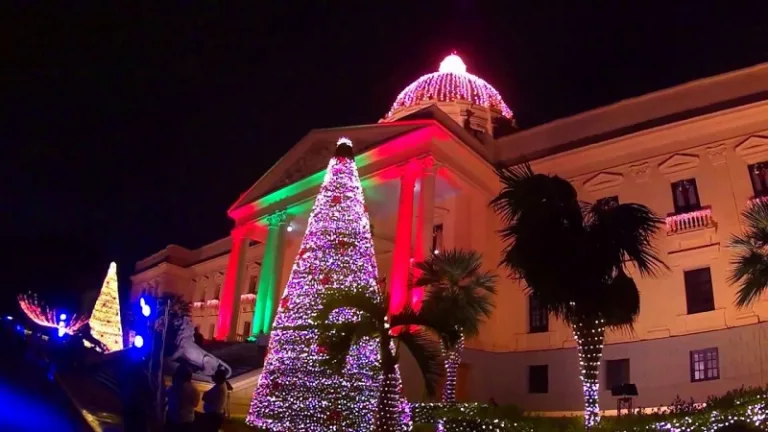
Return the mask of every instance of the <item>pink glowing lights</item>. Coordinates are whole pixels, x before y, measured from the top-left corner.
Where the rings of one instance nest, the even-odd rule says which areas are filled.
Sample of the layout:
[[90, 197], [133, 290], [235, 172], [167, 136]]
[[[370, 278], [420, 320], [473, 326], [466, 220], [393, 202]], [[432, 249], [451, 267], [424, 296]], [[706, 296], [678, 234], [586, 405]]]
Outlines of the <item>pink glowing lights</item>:
[[386, 117], [390, 117], [398, 110], [430, 102], [450, 102], [460, 100], [465, 101], [488, 108], [500, 111], [503, 116], [510, 118], [514, 115], [502, 99], [500, 94], [489, 84], [482, 79], [467, 72], [467, 67], [459, 56], [455, 54], [451, 54], [442, 61], [438, 72], [425, 75], [408, 86], [399, 94]]
[[[341, 139], [338, 144], [335, 156], [331, 159], [315, 202], [288, 281], [282, 298], [279, 302], [263, 371], [256, 386], [247, 420], [248, 424], [273, 431], [338, 432], [371, 431], [382, 382], [378, 341], [366, 337], [351, 349], [342, 377], [321, 365], [329, 350], [320, 344], [320, 330], [315, 318], [322, 307], [324, 294], [330, 291], [352, 291], [378, 298], [378, 276], [369, 217], [365, 209], [363, 191], [349, 140]], [[359, 313], [351, 310], [338, 310], [328, 320], [337, 323], [351, 322], [360, 319]], [[392, 384], [399, 385], [398, 375]]]
[[[67, 315], [59, 314], [55, 309], [50, 309], [46, 306], [40, 303], [34, 295], [29, 296], [23, 295], [18, 295], [18, 301], [20, 306], [23, 311], [32, 321], [41, 326], [52, 328], [59, 328], [59, 317]], [[70, 320], [66, 322], [63, 328], [65, 333], [74, 334], [77, 330], [88, 322], [87, 318], [76, 316], [72, 316]]]

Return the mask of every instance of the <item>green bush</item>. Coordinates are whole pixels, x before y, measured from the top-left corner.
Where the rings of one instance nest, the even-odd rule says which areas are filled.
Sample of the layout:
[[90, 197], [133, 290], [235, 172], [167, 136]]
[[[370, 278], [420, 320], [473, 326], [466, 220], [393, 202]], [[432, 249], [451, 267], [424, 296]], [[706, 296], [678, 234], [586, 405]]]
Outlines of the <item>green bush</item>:
[[[685, 401], [678, 398], [667, 407], [651, 413], [645, 413], [640, 409], [620, 417], [604, 417], [599, 425], [589, 432], [673, 432], [677, 431], [730, 432], [768, 431], [768, 390], [761, 388], [740, 388], [716, 397], [710, 397], [704, 406], [695, 404], [693, 400]], [[554, 418], [526, 415], [519, 407], [512, 405], [498, 407], [479, 404], [416, 403], [412, 405], [413, 422], [421, 427], [420, 431], [431, 431], [426, 427], [443, 422], [445, 432], [471, 432], [478, 431], [501, 432], [584, 432], [583, 417]]]

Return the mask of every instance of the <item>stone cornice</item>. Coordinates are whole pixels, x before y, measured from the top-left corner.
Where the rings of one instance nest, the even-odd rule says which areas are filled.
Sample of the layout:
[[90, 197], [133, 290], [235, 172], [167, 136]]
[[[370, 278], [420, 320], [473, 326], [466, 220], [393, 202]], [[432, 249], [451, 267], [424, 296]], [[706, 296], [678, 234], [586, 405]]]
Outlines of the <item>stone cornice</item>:
[[707, 145], [712, 146], [725, 140], [745, 135], [756, 134], [768, 128], [768, 102], [760, 102], [659, 127], [639, 132], [582, 148], [572, 150], [532, 161], [532, 165], [536, 171], [547, 172], [561, 171], [564, 166], [575, 176], [580, 172], [592, 170], [581, 168], [586, 165], [613, 160], [624, 154], [647, 154], [649, 158], [670, 152], [669, 143], [687, 142], [686, 148], [693, 148]]

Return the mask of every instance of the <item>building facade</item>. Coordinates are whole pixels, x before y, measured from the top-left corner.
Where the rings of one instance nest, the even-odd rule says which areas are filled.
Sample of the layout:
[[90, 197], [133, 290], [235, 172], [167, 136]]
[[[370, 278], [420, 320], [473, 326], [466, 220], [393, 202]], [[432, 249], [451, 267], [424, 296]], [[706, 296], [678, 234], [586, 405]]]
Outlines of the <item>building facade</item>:
[[[339, 136], [352, 140], [373, 226], [379, 273], [393, 294], [409, 298], [406, 281], [410, 264], [447, 248], [467, 248], [483, 253], [486, 268], [496, 269], [503, 246], [497, 234], [501, 222], [487, 205], [501, 188], [493, 168], [529, 161], [536, 172], [558, 175], [571, 181], [584, 201], [605, 199], [646, 204], [668, 222], [656, 242], [669, 271], [655, 279], [635, 278], [641, 294], [641, 312], [633, 333], [612, 332], [607, 335], [600, 389], [609, 389], [613, 383], [634, 382], [640, 391], [634, 406], [666, 406], [677, 396], [699, 400], [744, 385], [765, 385], [768, 367], [768, 302], [762, 300], [746, 310], [734, 307], [736, 287], [728, 283], [731, 235], [742, 231], [741, 211], [768, 192], [768, 63], [689, 83], [493, 139], [499, 124], [515, 125], [512, 112], [489, 84], [468, 73], [458, 57], [449, 55], [439, 72], [422, 77], [400, 94], [389, 113], [377, 124], [312, 130], [228, 210], [235, 225], [229, 237], [193, 251], [174, 245], [138, 263], [131, 294], [174, 292], [194, 302], [194, 320], [205, 336], [228, 341], [268, 333], [326, 166]], [[583, 406], [575, 342], [568, 327], [538, 310], [518, 283], [502, 277], [494, 313], [476, 339], [469, 341], [458, 380], [460, 399], [514, 403], [533, 411], [578, 412]], [[406, 391], [413, 399], [421, 396], [418, 374], [406, 357], [403, 368]], [[609, 391], [601, 390], [601, 407], [609, 410], [617, 406]]]

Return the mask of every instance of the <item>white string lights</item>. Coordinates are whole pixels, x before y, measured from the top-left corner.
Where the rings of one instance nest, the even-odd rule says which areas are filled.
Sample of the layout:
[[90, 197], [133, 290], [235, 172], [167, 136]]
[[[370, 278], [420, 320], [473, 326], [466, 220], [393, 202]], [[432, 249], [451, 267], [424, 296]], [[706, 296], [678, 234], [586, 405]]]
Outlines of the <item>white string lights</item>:
[[512, 118], [513, 114], [509, 107], [505, 104], [500, 95], [492, 86], [482, 79], [466, 72], [466, 66], [458, 55], [453, 54], [444, 59], [438, 72], [425, 75], [408, 86], [399, 94], [386, 117], [390, 117], [393, 113], [399, 109], [418, 105], [425, 101], [448, 102], [459, 100], [465, 101], [488, 108], [499, 110], [505, 117]]
[[604, 345], [605, 323], [603, 319], [592, 320], [584, 319], [573, 326], [574, 337], [577, 343], [583, 392], [585, 403], [585, 424], [588, 429], [594, 426], [600, 421], [599, 401], [599, 382], [598, 378], [601, 358]]

